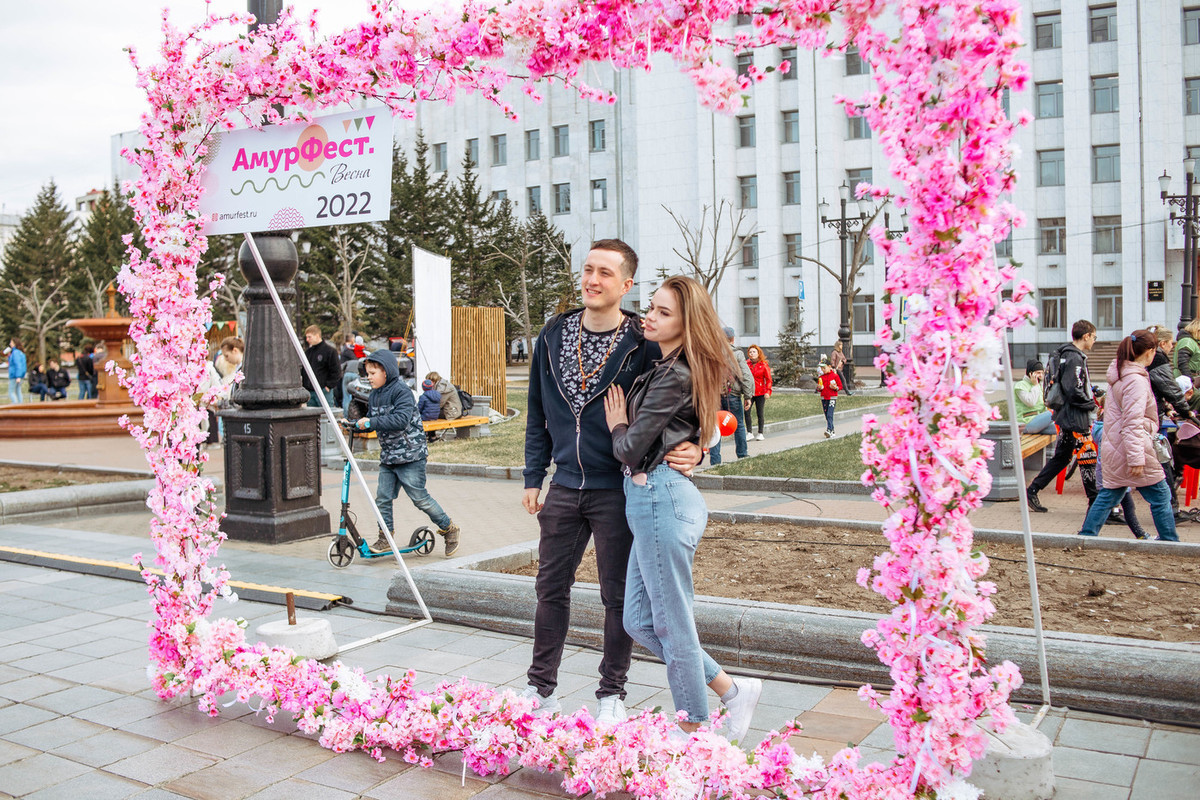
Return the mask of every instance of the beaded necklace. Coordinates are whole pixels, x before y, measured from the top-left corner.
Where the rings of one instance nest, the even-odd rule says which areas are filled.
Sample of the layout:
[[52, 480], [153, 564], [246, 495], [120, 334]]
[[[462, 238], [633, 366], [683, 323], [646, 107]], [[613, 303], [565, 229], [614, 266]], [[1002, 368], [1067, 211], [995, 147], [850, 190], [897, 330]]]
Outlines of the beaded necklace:
[[591, 371], [585, 371], [582, 351], [584, 326], [581, 318], [577, 346], [577, 356], [581, 377], [581, 391], [586, 394], [587, 388], [587, 380], [602, 370], [611, 354], [617, 340], [624, 327], [626, 321], [623, 317], [621, 321], [614, 331], [605, 354], [597, 366]]

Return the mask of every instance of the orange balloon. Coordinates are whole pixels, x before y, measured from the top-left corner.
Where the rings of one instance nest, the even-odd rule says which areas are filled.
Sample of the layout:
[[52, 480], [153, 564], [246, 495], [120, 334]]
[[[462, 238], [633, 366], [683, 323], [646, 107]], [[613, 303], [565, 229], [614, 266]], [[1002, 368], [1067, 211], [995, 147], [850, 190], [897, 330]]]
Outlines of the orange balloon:
[[729, 436], [734, 434], [737, 428], [737, 421], [735, 416], [729, 411], [724, 410], [717, 412], [718, 424], [719, 430], [722, 436]]

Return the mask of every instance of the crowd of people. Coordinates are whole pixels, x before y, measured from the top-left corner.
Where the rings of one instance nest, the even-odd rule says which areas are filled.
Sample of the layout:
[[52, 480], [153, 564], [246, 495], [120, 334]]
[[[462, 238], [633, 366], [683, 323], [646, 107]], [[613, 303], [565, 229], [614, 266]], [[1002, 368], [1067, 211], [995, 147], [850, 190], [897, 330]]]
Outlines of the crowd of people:
[[1026, 490], [1026, 500], [1032, 511], [1047, 512], [1038, 494], [1065, 470], [1078, 472], [1089, 504], [1079, 534], [1094, 537], [1107, 521], [1127, 525], [1136, 538], [1149, 538], [1137, 518], [1130, 490], [1136, 489], [1149, 504], [1158, 540], [1178, 541], [1175, 522], [1196, 517], [1180, 509], [1176, 492], [1183, 467], [1200, 463], [1193, 455], [1200, 453], [1200, 420], [1191, 376], [1199, 328], [1184, 332], [1177, 348], [1173, 332], [1165, 326], [1134, 331], [1119, 342], [1115, 359], [1105, 372], [1107, 391], [1093, 385], [1088, 368], [1088, 355], [1097, 340], [1097, 329], [1090, 321], [1080, 320], [1072, 326], [1072, 341], [1055, 350], [1047, 366], [1036, 360], [1027, 363], [1025, 377], [1017, 385], [1017, 415], [1026, 433], [1057, 433], [1053, 452]]
[[[68, 390], [72, 383], [70, 369], [57, 358], [51, 356], [43, 363], [30, 364], [20, 340], [13, 337], [3, 352], [7, 360], [8, 388], [9, 403], [18, 404], [26, 402], [25, 388], [27, 383], [29, 400], [36, 396], [41, 402], [69, 399]], [[74, 368], [76, 372], [77, 400], [97, 399], [98, 395], [98, 379], [95, 365], [96, 347], [86, 340], [74, 358]]]

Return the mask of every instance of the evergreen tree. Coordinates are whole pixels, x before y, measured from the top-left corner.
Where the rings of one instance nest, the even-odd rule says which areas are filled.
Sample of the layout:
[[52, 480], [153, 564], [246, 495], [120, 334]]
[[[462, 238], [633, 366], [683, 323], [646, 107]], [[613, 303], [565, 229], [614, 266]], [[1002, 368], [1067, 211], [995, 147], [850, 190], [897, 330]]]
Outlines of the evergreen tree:
[[[76, 246], [76, 268], [67, 289], [74, 315], [80, 317], [103, 317], [107, 312], [106, 287], [114, 280], [121, 265], [127, 261], [126, 250], [123, 237], [128, 234], [134, 235], [134, 245], [142, 246], [142, 238], [135, 221], [133, 210], [115, 185], [112, 190], [103, 192], [84, 228]], [[118, 297], [118, 312], [123, 313], [123, 298]]]
[[456, 304], [467, 306], [493, 306], [498, 304], [499, 293], [495, 282], [500, 266], [488, 258], [493, 252], [490, 242], [495, 235], [498, 223], [497, 211], [491, 200], [482, 196], [469, 146], [465, 149], [462, 162], [463, 174], [451, 191], [450, 207], [452, 256], [452, 296]]
[[[0, 285], [27, 296], [36, 281], [44, 298], [71, 280], [74, 254], [73, 240], [75, 228], [68, 209], [59, 198], [56, 185], [52, 179], [39, 193], [31, 210], [21, 218], [14, 234], [5, 247], [3, 273], [0, 277]], [[21, 303], [5, 302], [0, 304], [0, 332], [4, 339], [18, 335], [21, 326], [31, 324], [28, 312]]]
[[381, 227], [382, 261], [378, 283], [372, 291], [372, 325], [377, 330], [400, 335], [405, 333], [412, 308], [412, 245], [443, 254], [449, 254], [449, 219], [450, 215], [448, 179], [445, 173], [432, 177], [428, 160], [429, 147], [422, 133], [417, 132], [411, 169], [402, 148], [395, 146], [393, 156], [391, 214]]
[[197, 268], [198, 280], [198, 290], [202, 293], [209, 292], [210, 281], [218, 274], [225, 275], [225, 283], [221, 288], [211, 293], [212, 315], [214, 321], [239, 320], [239, 314], [245, 310], [245, 301], [242, 295], [247, 283], [238, 264], [237, 255], [245, 237], [235, 234], [207, 236], [207, 249]]
[[781, 386], [801, 386], [811, 381], [811, 375], [807, 366], [813, 359], [815, 349], [810, 340], [815, 334], [814, 330], [804, 331], [802, 313], [786, 324], [779, 334], [777, 353], [772, 363], [773, 380]]

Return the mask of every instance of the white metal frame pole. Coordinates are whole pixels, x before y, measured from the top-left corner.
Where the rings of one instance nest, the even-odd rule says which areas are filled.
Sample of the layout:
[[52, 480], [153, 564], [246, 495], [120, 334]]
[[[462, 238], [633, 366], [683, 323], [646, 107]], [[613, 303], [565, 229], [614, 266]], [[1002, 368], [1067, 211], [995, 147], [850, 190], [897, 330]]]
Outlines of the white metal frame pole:
[[[422, 613], [423, 619], [376, 636], [354, 642], [339, 648], [338, 654], [381, 640], [430, 623], [432, 618], [405, 562], [399, 552], [391, 531], [387, 530], [378, 507], [372, 502], [371, 506], [380, 530], [384, 531], [386, 538]], [[303, 348], [271, 279], [252, 235], [247, 232], [244, 236], [263, 279], [299, 359], [301, 365], [313, 386], [320, 385], [307, 359]], [[343, 454], [347, 458], [364, 493], [369, 497], [370, 490], [323, 392], [315, 391], [327, 418], [330, 422]]]

